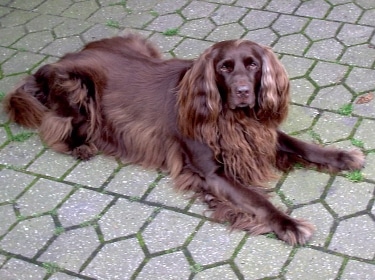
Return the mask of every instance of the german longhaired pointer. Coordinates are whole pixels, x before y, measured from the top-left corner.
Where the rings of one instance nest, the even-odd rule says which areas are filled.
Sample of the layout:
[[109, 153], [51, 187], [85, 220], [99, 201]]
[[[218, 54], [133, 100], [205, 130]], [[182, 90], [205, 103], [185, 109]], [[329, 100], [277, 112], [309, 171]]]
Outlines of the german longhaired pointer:
[[150, 42], [134, 33], [89, 43], [80, 52], [67, 54], [57, 62], [43, 66], [4, 98], [4, 107], [11, 120], [29, 128], [37, 128], [43, 141], [54, 150], [86, 160], [100, 152], [130, 162], [166, 171], [171, 175], [178, 190], [194, 192], [196, 196], [207, 203], [216, 221], [229, 222], [232, 228], [245, 230], [252, 234], [274, 233], [289, 244], [305, 244], [313, 234], [314, 226], [306, 221], [292, 218], [269, 202], [265, 184], [275, 177], [276, 170], [287, 171], [297, 164], [322, 169], [331, 172], [360, 169], [364, 163], [364, 155], [358, 150], [347, 151], [320, 146], [293, 138], [278, 129], [287, 116], [289, 99], [289, 81], [285, 70], [271, 49], [246, 40], [230, 40], [217, 43], [206, 50], [195, 60], [163, 59], [160, 53]]

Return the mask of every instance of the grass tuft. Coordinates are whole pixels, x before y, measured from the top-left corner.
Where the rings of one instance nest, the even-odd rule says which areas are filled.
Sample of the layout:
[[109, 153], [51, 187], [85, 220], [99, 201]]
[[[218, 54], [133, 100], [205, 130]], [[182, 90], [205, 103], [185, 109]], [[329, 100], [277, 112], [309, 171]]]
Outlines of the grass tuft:
[[168, 36], [173, 36], [178, 34], [178, 28], [171, 28], [173, 29], [169, 29], [164, 32], [163, 31], [163, 35]]
[[346, 174], [346, 178], [353, 182], [359, 182], [363, 181], [364, 177], [362, 173], [360, 172], [362, 171], [357, 170], [355, 171], [353, 171]]

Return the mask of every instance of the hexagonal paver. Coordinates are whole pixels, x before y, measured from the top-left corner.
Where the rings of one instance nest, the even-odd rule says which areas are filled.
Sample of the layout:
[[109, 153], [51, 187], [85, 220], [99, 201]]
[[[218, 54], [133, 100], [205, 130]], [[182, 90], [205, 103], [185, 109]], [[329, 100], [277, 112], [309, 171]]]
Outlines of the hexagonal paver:
[[307, 47], [309, 46], [310, 42], [304, 35], [300, 34], [295, 34], [291, 35], [288, 35], [280, 38], [274, 47], [274, 50], [279, 53], [283, 53], [295, 55], [302, 55]]
[[[374, 118], [375, 116], [375, 106], [373, 106], [373, 102], [375, 101], [368, 102], [370, 103], [365, 103], [359, 104], [357, 103], [358, 99], [357, 100], [354, 104], [353, 109], [353, 113], [357, 115], [365, 116], [366, 117], [370, 117]], [[357, 98], [363, 97], [363, 95], [361, 95]]]
[[346, 80], [347, 85], [358, 93], [368, 91], [375, 89], [375, 86], [373, 82], [375, 79], [375, 70], [371, 69], [359, 68], [354, 68], [350, 73]]
[[66, 21], [65, 21], [53, 29], [56, 36], [58, 38], [66, 37], [74, 35], [78, 35], [85, 31], [86, 30], [93, 24], [85, 21], [74, 19], [70, 19]]
[[341, 278], [343, 280], [348, 280], [357, 279], [370, 280], [374, 279], [375, 275], [375, 268], [373, 264], [365, 263], [353, 260], [349, 260], [348, 264], [346, 265], [345, 269]]
[[339, 86], [334, 86], [321, 89], [310, 104], [311, 106], [323, 109], [338, 110], [344, 106], [350, 103], [353, 96], [352, 95], [346, 88], [341, 85], [337, 85]]
[[175, 12], [179, 10], [185, 6], [189, 1], [185, 0], [176, 1], [174, 0], [166, 0], [162, 1], [157, 1], [160, 3], [158, 3], [153, 7], [153, 11], [157, 12], [159, 14], [166, 14]]
[[227, 227], [222, 225], [211, 223], [213, 222], [206, 222], [198, 231], [189, 245], [188, 248], [195, 262], [201, 265], [205, 265], [230, 259], [239, 243], [244, 236], [245, 232], [234, 232], [230, 234]]
[[307, 203], [314, 200], [319, 199], [325, 188], [327, 184], [330, 177], [328, 174], [321, 173], [311, 170], [303, 170], [297, 170], [290, 174], [288, 176], [284, 182], [280, 189], [286, 196], [290, 200], [295, 204]]
[[28, 11], [18, 10], [13, 10], [8, 14], [1, 18], [1, 26], [3, 27], [7, 27], [16, 26], [24, 24], [34, 18], [38, 16], [40, 14]]
[[58, 15], [69, 7], [72, 3], [71, 1], [50, 0], [49, 1], [45, 1], [35, 10], [38, 12], [44, 14], [49, 14]]
[[290, 82], [291, 86], [291, 90], [290, 88], [292, 102], [298, 103], [299, 104], [306, 105], [312, 94], [314, 93], [315, 89], [314, 85], [311, 82], [304, 78], [293, 80]]
[[[16, 216], [13, 207], [14, 206], [9, 204], [7, 205], [0, 206], [0, 236], [6, 233], [8, 229], [12, 224], [16, 222]], [[0, 263], [1, 265], [1, 260]]]
[[216, 266], [212, 268], [199, 272], [194, 278], [194, 280], [218, 279], [235, 280], [239, 279], [238, 278], [229, 265], [222, 265], [220, 266]]
[[268, 27], [274, 22], [277, 17], [277, 13], [269, 12], [265, 11], [251, 10], [241, 21], [247, 30], [251, 30], [263, 28]]
[[372, 241], [375, 240], [375, 224], [372, 218], [367, 215], [355, 217], [345, 220], [341, 221], [336, 230], [332, 238], [329, 248], [330, 249], [340, 253], [352, 256], [368, 259], [373, 259], [375, 250], [375, 243]]
[[310, 59], [299, 57], [287, 55], [284, 55], [281, 60], [281, 61], [283, 65], [287, 71], [289, 78], [294, 78], [302, 76], [304, 76], [308, 70], [309, 70], [312, 65], [314, 61]]
[[27, 50], [33, 52], [37, 52], [53, 41], [54, 39], [50, 31], [40, 31], [33, 33], [29, 33], [22, 38], [14, 44], [13, 43], [12, 47], [23, 50]]
[[119, 199], [100, 219], [98, 223], [103, 233], [104, 239], [108, 240], [128, 235], [137, 233], [141, 227], [155, 210], [155, 208], [135, 202], [131, 202], [127, 200], [123, 199]]
[[209, 17], [212, 13], [217, 7], [217, 4], [210, 3], [198, 1], [193, 1], [181, 11], [182, 15], [187, 19], [205, 18]]
[[242, 37], [245, 32], [245, 30], [240, 24], [236, 23], [231, 23], [233, 24], [224, 25], [217, 27], [207, 38], [207, 40], [210, 40], [216, 42], [226, 40], [237, 39]]
[[20, 254], [27, 257], [31, 258], [46, 244], [49, 239], [53, 236], [55, 228], [53, 220], [50, 216], [43, 216], [39, 217], [26, 220], [20, 222], [2, 239], [0, 243], [0, 247], [5, 250], [14, 254]]
[[291, 13], [300, 5], [300, 1], [298, 0], [281, 0], [283, 1], [277, 0], [272, 0], [266, 7], [267, 10], [276, 12], [281, 13]]
[[373, 32], [373, 27], [355, 25], [351, 24], [345, 24], [337, 36], [337, 38], [347, 46], [364, 43], [368, 41]]
[[99, 188], [107, 179], [114, 171], [118, 166], [117, 162], [114, 159], [102, 156], [97, 156], [90, 160], [82, 162], [77, 166], [71, 172], [66, 178], [66, 180], [80, 184], [83, 184], [90, 187]]
[[288, 119], [283, 123], [282, 128], [286, 133], [289, 133], [296, 132], [310, 128], [315, 118], [319, 113], [317, 110], [305, 107], [292, 105], [289, 109]]
[[286, 261], [292, 249], [293, 248], [280, 241], [262, 236], [255, 237], [250, 237], [241, 249], [235, 259], [235, 262], [242, 273], [245, 277], [245, 279], [258, 279], [268, 277], [274, 277], [278, 275], [280, 270]]
[[[161, 2], [158, 0], [140, 1], [138, 0], [127, 0], [126, 3], [126, 7], [131, 10], [137, 10], [135, 11], [142, 10], [150, 10], [154, 8], [158, 2]], [[118, 1], [117, 3], [119, 3]]]
[[74, 52], [77, 51], [83, 47], [83, 43], [79, 36], [74, 36], [72, 37], [56, 39], [49, 45], [40, 51], [42, 52], [40, 53], [61, 57], [65, 54], [70, 52]]
[[197, 20], [192, 20], [187, 22], [180, 28], [179, 33], [180, 35], [197, 38], [198, 39], [202, 39], [208, 35], [214, 28], [215, 27], [213, 23], [208, 19], [195, 19]]
[[332, 9], [327, 17], [327, 19], [334, 20], [336, 20], [348, 22], [355, 23], [358, 19], [362, 12], [362, 11], [359, 7], [352, 3], [349, 3], [345, 4], [336, 6]]
[[2, 66], [3, 73], [6, 75], [13, 74], [30, 71], [31, 69], [35, 68], [37, 64], [41, 62], [44, 58], [45, 57], [41, 55], [28, 52], [19, 52], [5, 62]]
[[296, 12], [297, 15], [305, 16], [309, 17], [318, 18], [323, 18], [327, 13], [330, 7], [330, 5], [326, 2], [322, 0], [311, 0], [309, 1], [303, 2]]
[[181, 58], [190, 59], [194, 59], [198, 57], [201, 53], [212, 45], [212, 43], [204, 41], [194, 39], [186, 38], [173, 50], [173, 52], [177, 57]]
[[300, 17], [288, 15], [281, 15], [273, 24], [272, 26], [275, 31], [279, 34], [281, 35], [285, 35], [294, 33], [298, 32], [305, 26], [309, 19]]
[[236, 0], [236, 5], [239, 6], [251, 8], [256, 9], [260, 9], [264, 7], [267, 4], [268, 0], [249, 1], [247, 1], [249, 0], [238, 0], [237, 2]]
[[26, 34], [26, 33], [25, 29], [21, 26], [15, 26], [17, 27], [4, 28], [0, 29], [0, 35], [2, 39], [0, 43], [1, 46], [9, 46], [11, 45]]
[[248, 32], [243, 38], [247, 40], [253, 41], [257, 43], [262, 45], [269, 46], [273, 45], [277, 38], [278, 38], [274, 31], [270, 28], [262, 28], [264, 29], [253, 30]]
[[347, 73], [349, 68], [346, 66], [340, 65], [336, 63], [322, 62], [318, 62], [310, 74], [310, 77], [320, 86], [326, 86], [332, 84], [337, 84], [341, 82], [343, 80]]
[[84, 19], [88, 18], [91, 14], [98, 10], [99, 7], [95, 1], [85, 1], [83, 2], [79, 2], [75, 3], [72, 5], [62, 13], [62, 16], [80, 19]]
[[373, 140], [375, 136], [375, 132], [373, 128], [375, 124], [375, 121], [371, 120], [363, 119], [365, 120], [362, 120], [361, 124], [358, 128], [354, 136], [354, 138], [362, 141], [366, 150], [375, 149], [375, 141], [373, 141]]
[[313, 275], [314, 279], [324, 280], [329, 279], [334, 279], [338, 272], [344, 260], [340, 257], [328, 254], [308, 248], [302, 248], [297, 252], [292, 261], [286, 268], [286, 279], [309, 279]]
[[342, 44], [336, 40], [334, 39], [325, 39], [327, 40], [323, 40], [316, 42], [314, 42], [305, 55], [308, 57], [321, 60], [336, 61], [336, 60], [342, 52], [344, 48]]
[[305, 34], [310, 38], [313, 40], [315, 40], [333, 38], [341, 24], [339, 22], [335, 22], [317, 19], [312, 19], [311, 21], [305, 30]]
[[84, 227], [64, 232], [57, 237], [48, 248], [38, 259], [39, 261], [57, 264], [60, 268], [65, 268], [74, 272], [78, 272], [83, 264], [89, 257], [92, 253], [99, 245], [99, 240], [94, 228], [90, 227]]
[[134, 165], [128, 165], [120, 170], [106, 187], [106, 191], [114, 192], [132, 197], [141, 197], [153, 182], [157, 179], [158, 175], [157, 171], [150, 170], [146, 170], [138, 166]]
[[5, 169], [0, 171], [0, 179], [2, 183], [1, 186], [0, 198], [0, 202], [10, 202], [16, 198], [21, 192], [35, 180], [34, 176], [11, 170]]
[[[53, 210], [70, 192], [73, 188], [64, 184], [44, 179], [40, 179], [37, 183], [32, 186], [21, 198], [17, 200], [17, 206], [19, 207], [20, 213], [24, 216], [28, 216]], [[48, 199], [45, 198], [48, 197]]]
[[334, 218], [332, 216], [324, 206], [319, 203], [308, 205], [293, 210], [292, 215], [295, 218], [306, 220], [310, 222], [314, 225], [316, 230], [313, 235], [311, 239], [309, 240], [309, 244], [318, 246], [323, 247], [328, 237], [329, 237], [331, 228], [334, 222]]
[[164, 210], [162, 210], [146, 228], [142, 234], [146, 245], [151, 253], [175, 248], [183, 245], [186, 240], [192, 233], [198, 225], [199, 219], [198, 219], [175, 212]]
[[[160, 33], [154, 33], [149, 39], [157, 46], [160, 51], [169, 54], [170, 51], [175, 48], [175, 46], [179, 44], [183, 39], [183, 37], [177, 36], [166, 36]], [[179, 30], [179, 34], [182, 35], [182, 31], [184, 27], [183, 27]]]
[[348, 48], [345, 52], [341, 59], [341, 62], [351, 65], [352, 65], [371, 68], [373, 64], [375, 61], [375, 49], [368, 46], [370, 45], [367, 44], [362, 44], [364, 45], [359, 45], [351, 47]]
[[365, 182], [361, 183], [355, 183], [351, 182], [346, 179], [341, 177], [337, 177], [330, 188], [325, 199], [329, 206], [340, 216], [344, 216], [348, 215], [353, 214], [360, 211], [365, 210], [372, 196], [374, 189], [374, 185]]
[[362, 16], [359, 22], [361, 24], [373, 26], [375, 26], [375, 9], [366, 11], [365, 12]]
[[150, 24], [147, 27], [148, 30], [163, 32], [167, 31], [167, 30], [179, 28], [182, 24], [183, 20], [180, 15], [175, 14], [172, 14], [168, 15], [164, 15], [157, 18]]
[[83, 274], [96, 279], [130, 279], [132, 275], [143, 259], [144, 256], [141, 247], [135, 238], [119, 241], [114, 243], [106, 244], [98, 253], [85, 269]]
[[327, 112], [324, 112], [316, 125], [315, 124], [314, 131], [321, 137], [319, 138], [325, 143], [337, 141], [349, 137], [351, 133], [357, 122], [357, 118], [344, 116], [339, 115]]
[[26, 24], [26, 29], [27, 27], [28, 32], [33, 32], [45, 30], [49, 30], [54, 27], [63, 22], [65, 20], [61, 17], [60, 17], [52, 15], [41, 15], [37, 17], [36, 17]]
[[[114, 5], [112, 6], [104, 7], [98, 10], [91, 15], [88, 20], [91, 21], [103, 24], [105, 24], [111, 21], [116, 22], [120, 22], [125, 18], [127, 17], [127, 13], [125, 12], [123, 7], [118, 5]], [[78, 17], [76, 18], [78, 19], [82, 19], [84, 18]], [[152, 18], [151, 14], [149, 18]], [[137, 14], [136, 11], [135, 14]]]
[[236, 22], [241, 18], [244, 16], [247, 11], [247, 9], [239, 7], [229, 6], [223, 5], [213, 12], [211, 16], [212, 20], [218, 25], [222, 25], [231, 23]]
[[0, 270], [0, 278], [3, 279], [25, 279], [26, 274], [29, 279], [44, 279], [45, 276], [46, 278], [47, 271], [43, 268], [34, 264], [21, 260], [13, 258], [13, 259], [9, 260]]
[[93, 219], [98, 217], [101, 212], [109, 203], [113, 197], [96, 192], [84, 189], [80, 189], [72, 195], [58, 210], [58, 215], [61, 222], [64, 227], [78, 225], [82, 223]]
[[143, 280], [154, 279], [188, 279], [191, 272], [189, 264], [184, 256], [183, 252], [177, 252], [168, 254], [156, 257], [151, 259], [145, 266], [137, 277], [137, 279]]

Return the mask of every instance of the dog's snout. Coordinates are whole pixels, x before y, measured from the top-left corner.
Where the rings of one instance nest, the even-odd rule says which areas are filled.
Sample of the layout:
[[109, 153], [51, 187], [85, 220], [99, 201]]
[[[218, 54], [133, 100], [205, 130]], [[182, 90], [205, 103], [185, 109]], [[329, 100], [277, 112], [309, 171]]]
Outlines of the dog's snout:
[[248, 96], [250, 92], [250, 90], [249, 86], [241, 86], [237, 87], [237, 94], [241, 96]]

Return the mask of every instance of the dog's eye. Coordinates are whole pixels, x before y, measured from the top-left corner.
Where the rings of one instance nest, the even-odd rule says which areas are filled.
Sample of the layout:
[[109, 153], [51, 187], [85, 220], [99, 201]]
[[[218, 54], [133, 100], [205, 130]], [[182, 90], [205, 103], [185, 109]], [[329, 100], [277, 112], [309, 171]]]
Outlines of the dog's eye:
[[253, 60], [254, 59], [248, 58], [250, 59], [245, 59], [244, 63], [246, 68], [250, 70], [252, 70], [258, 68], [258, 63]]
[[232, 62], [230, 61], [226, 61], [228, 62], [224, 62], [221, 66], [220, 69], [222, 72], [226, 72], [229, 73], [233, 71], [234, 66]]

